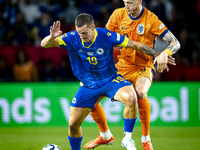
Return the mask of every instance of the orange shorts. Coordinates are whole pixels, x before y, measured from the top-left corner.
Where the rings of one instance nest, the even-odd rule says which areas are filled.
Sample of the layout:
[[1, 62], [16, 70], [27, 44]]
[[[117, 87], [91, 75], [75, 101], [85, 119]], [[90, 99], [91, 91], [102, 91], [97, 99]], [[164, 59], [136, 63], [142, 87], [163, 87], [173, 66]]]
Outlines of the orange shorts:
[[136, 83], [139, 78], [143, 76], [148, 77], [151, 81], [152, 82], [154, 75], [153, 69], [149, 67], [140, 66], [136, 65], [134, 65], [131, 67], [126, 68], [122, 67], [116, 65], [116, 67], [121, 75], [127, 80], [132, 83], [133, 83], [133, 85], [134, 87]]

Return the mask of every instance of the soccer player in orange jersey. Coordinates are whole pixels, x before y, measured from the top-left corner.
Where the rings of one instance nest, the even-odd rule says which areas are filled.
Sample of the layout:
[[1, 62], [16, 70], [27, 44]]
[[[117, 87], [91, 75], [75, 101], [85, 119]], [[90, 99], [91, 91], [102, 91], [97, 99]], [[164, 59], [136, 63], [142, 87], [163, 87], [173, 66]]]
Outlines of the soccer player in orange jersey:
[[[142, 0], [123, 0], [126, 7], [116, 9], [110, 17], [106, 27], [109, 31], [114, 31], [131, 39], [142, 43], [152, 48], [155, 48], [156, 38], [158, 35], [165, 41], [169, 43], [168, 47], [160, 54], [170, 56], [176, 53], [180, 48], [180, 43], [176, 38], [159, 19], [156, 15], [148, 10], [142, 6]], [[147, 93], [151, 85], [154, 74], [156, 70], [153, 63], [154, 58], [150, 56], [143, 54], [140, 52], [130, 48], [122, 48], [120, 51], [121, 54], [118, 57], [119, 60], [116, 66], [120, 74], [126, 79], [132, 83], [136, 91], [138, 98], [139, 115], [142, 127], [142, 145], [144, 150], [153, 150], [152, 144], [151, 144], [149, 131], [150, 119], [150, 105], [149, 101], [147, 97]], [[100, 136], [96, 139], [87, 143], [84, 147], [88, 149], [94, 148], [102, 144], [103, 144], [112, 139], [113, 142], [113, 137], [108, 127], [106, 120], [105, 114], [100, 104], [97, 104], [90, 114], [99, 127], [100, 132]], [[126, 133], [122, 141], [122, 146], [126, 148], [126, 144], [124, 139], [130, 138], [132, 136], [131, 133]], [[162, 72], [164, 71], [161, 66], [157, 66], [157, 71]]]

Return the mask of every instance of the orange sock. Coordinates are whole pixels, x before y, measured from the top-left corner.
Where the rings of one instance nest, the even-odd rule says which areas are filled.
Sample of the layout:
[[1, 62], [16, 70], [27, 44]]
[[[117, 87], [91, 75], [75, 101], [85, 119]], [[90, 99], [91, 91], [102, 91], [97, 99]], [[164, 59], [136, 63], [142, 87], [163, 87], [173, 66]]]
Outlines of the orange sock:
[[95, 104], [95, 108], [90, 112], [90, 114], [95, 122], [96, 122], [100, 131], [100, 132], [104, 132], [108, 130], [109, 129], [108, 127], [105, 113], [100, 103], [99, 102], [96, 106]]
[[150, 112], [151, 110], [149, 100], [147, 98], [146, 96], [146, 98], [139, 100], [138, 99], [139, 114], [142, 127], [142, 135], [145, 136], [149, 135], [149, 130], [150, 126], [149, 128], [150, 122]]

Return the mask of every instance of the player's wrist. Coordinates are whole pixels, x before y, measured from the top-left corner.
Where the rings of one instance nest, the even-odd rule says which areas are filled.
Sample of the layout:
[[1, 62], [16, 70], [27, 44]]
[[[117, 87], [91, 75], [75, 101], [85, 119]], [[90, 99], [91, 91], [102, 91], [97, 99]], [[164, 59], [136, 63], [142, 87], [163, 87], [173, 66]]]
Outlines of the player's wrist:
[[169, 49], [165, 49], [163, 52], [167, 53], [169, 57], [170, 56], [172, 55], [172, 51]]

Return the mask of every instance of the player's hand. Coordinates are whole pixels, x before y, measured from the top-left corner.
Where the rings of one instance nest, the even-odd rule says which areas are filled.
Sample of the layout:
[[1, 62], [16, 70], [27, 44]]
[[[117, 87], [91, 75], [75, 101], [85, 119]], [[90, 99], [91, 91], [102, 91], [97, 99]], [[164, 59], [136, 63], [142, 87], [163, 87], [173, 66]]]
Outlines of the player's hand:
[[160, 73], [161, 73], [165, 70], [169, 71], [169, 69], [167, 65], [168, 61], [168, 54], [166, 52], [162, 52], [160, 55], [155, 58], [154, 63], [154, 65], [157, 61], [157, 65], [156, 70]]
[[167, 63], [171, 65], [175, 65], [174, 66], [176, 65], [175, 60], [176, 59], [171, 56], [168, 56], [168, 62]]
[[53, 38], [55, 38], [61, 35], [62, 35], [62, 31], [60, 29], [61, 24], [60, 21], [57, 21], [52, 24], [54, 25], [50, 27], [50, 36]]

